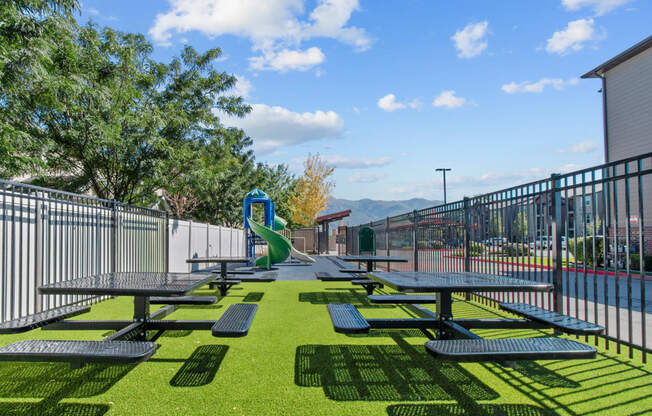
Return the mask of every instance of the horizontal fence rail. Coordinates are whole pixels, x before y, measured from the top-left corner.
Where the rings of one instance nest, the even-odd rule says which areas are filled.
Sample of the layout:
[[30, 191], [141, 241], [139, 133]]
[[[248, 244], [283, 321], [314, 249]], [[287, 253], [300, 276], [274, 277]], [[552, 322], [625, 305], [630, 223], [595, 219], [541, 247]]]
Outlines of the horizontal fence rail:
[[79, 303], [90, 303], [105, 299], [101, 297], [72, 295], [39, 295], [37, 289], [41, 285], [109, 272], [136, 272], [195, 271], [184, 262], [188, 257], [226, 255], [242, 255], [244, 251], [244, 239], [242, 230], [170, 219], [165, 212], [87, 196], [8, 181], [0, 180], [0, 322], [62, 306]]
[[[346, 228], [346, 253], [358, 254], [358, 232], [361, 226], [371, 226], [376, 232], [376, 253], [406, 258], [409, 262], [391, 264], [391, 271], [468, 271], [514, 277], [554, 284], [553, 293], [476, 293], [477, 301], [492, 303], [505, 301], [527, 303], [605, 326], [604, 344], [607, 349], [614, 340], [618, 352], [625, 346], [632, 358], [635, 350], [641, 350], [642, 361], [646, 362], [652, 335], [649, 327], [652, 305], [647, 294], [652, 288], [651, 270], [652, 266], [652, 153], [544, 179], [462, 200]], [[389, 264], [378, 264], [379, 268], [389, 270]], [[597, 344], [600, 338], [594, 337], [593, 342]]]

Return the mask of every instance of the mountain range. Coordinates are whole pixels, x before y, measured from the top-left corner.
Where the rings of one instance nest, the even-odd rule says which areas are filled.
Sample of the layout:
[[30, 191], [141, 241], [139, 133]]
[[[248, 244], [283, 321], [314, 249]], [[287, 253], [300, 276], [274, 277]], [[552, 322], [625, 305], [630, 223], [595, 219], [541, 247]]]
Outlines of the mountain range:
[[[426, 208], [442, 204], [442, 201], [427, 200], [420, 198], [415, 198], [407, 200], [386, 201], [369, 199], [351, 200], [334, 198], [328, 201], [328, 208], [318, 215], [324, 215], [350, 209], [352, 211], [349, 217], [342, 219], [348, 225], [356, 225], [401, 214], [418, 209]], [[337, 226], [340, 222], [334, 222], [331, 226]]]

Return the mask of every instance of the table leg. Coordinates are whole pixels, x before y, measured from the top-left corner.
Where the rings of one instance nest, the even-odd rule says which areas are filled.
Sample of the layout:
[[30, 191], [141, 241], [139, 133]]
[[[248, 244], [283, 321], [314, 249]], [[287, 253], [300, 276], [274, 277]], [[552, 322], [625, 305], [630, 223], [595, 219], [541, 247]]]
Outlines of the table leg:
[[227, 263], [225, 262], [221, 262], [220, 277], [223, 279], [221, 280], [226, 280], [227, 276]]
[[366, 271], [368, 272], [372, 272], [373, 270], [373, 261], [370, 260], [366, 262]]
[[[143, 296], [134, 296], [134, 321], [146, 323], [150, 317], [150, 306], [149, 297]], [[135, 339], [141, 341], [146, 341], [146, 329], [147, 331], [146, 324], [139, 327], [140, 331], [136, 335]]]
[[[436, 304], [436, 311], [438, 318], [442, 321], [447, 321], [452, 319], [452, 291], [441, 291], [436, 294], [437, 303]], [[443, 324], [439, 333], [439, 339], [449, 339], [452, 335], [452, 334], [448, 327]]]

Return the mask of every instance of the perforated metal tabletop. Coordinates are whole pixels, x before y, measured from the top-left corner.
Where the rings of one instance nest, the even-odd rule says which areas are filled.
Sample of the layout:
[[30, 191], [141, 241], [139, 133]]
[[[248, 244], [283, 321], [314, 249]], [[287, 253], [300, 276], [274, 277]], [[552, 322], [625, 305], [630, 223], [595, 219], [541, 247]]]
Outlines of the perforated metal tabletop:
[[254, 259], [247, 257], [201, 257], [199, 258], [191, 258], [186, 260], [187, 263], [248, 263]]
[[53, 283], [41, 286], [38, 289], [40, 294], [71, 294], [94, 295], [127, 296], [180, 296], [185, 295], [215, 278], [211, 273], [167, 273], [145, 272], [118, 272], [95, 275], [66, 281]]
[[553, 289], [553, 285], [545, 282], [530, 281], [503, 276], [468, 272], [391, 272], [373, 271], [368, 273], [369, 277], [398, 291], [411, 292], [472, 292], [481, 291], [504, 292], [524, 292], [549, 291]]

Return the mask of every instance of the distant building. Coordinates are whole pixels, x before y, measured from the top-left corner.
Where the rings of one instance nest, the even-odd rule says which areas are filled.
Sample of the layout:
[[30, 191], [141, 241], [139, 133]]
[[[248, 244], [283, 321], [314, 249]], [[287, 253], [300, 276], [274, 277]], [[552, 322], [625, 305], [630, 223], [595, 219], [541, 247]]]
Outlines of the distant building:
[[603, 111], [604, 125], [604, 148], [606, 162], [611, 162], [647, 153], [652, 152], [652, 36], [649, 37], [609, 60], [583, 75], [582, 78], [600, 78], [602, 82]]
[[[605, 161], [608, 163], [642, 155], [652, 153], [652, 35], [583, 75], [582, 78], [599, 78], [602, 82], [602, 91]], [[639, 241], [639, 227], [644, 218], [645, 251], [652, 254], [652, 175], [645, 175], [642, 180], [643, 196], [643, 209], [639, 210], [638, 179], [631, 179], [627, 185], [623, 180], [616, 181], [615, 190], [613, 186], [608, 189], [608, 208], [611, 226], [608, 232], [610, 236], [617, 234], [619, 239], [624, 238], [626, 231], [625, 225], [629, 222], [635, 242]], [[631, 173], [652, 168], [651, 158], [646, 158], [640, 167], [630, 163], [627, 167]], [[623, 174], [622, 165], [615, 171], [611, 168], [606, 174], [610, 176]], [[630, 208], [629, 219], [625, 213], [628, 201]], [[626, 194], [625, 188], [628, 184], [631, 190]], [[616, 208], [618, 213], [617, 218], [612, 213]]]

